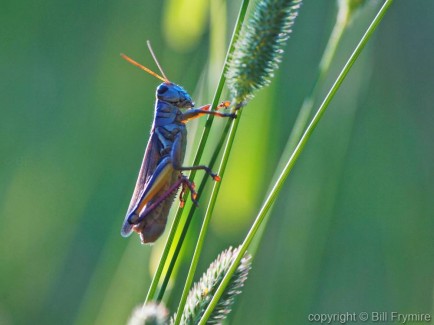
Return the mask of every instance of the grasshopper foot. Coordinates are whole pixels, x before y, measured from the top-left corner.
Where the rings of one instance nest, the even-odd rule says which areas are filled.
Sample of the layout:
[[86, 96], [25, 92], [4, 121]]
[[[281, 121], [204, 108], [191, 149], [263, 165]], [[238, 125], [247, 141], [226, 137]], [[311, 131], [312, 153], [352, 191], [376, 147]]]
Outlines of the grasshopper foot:
[[231, 102], [229, 101], [224, 101], [220, 103], [216, 108], [216, 110], [228, 108], [231, 104]]
[[193, 203], [196, 207], [199, 207], [198, 201], [195, 199], [194, 200], [192, 196], [191, 199]]
[[189, 181], [189, 186], [188, 184], [190, 191], [190, 196], [193, 203], [197, 207], [199, 206], [197, 200], [197, 192], [195, 190], [195, 184], [193, 182]]
[[180, 208], [184, 208], [185, 204], [185, 200], [181, 197], [179, 198], [180, 200]]
[[179, 196], [180, 202], [180, 207], [183, 208], [185, 204], [185, 200], [183, 198], [187, 188], [190, 190], [190, 196], [193, 203], [197, 206], [198, 206], [197, 199], [196, 201], [197, 196], [197, 192], [195, 190], [195, 184], [191, 181], [185, 176], [181, 174], [181, 176], [182, 188]]
[[221, 177], [220, 176], [216, 174], [212, 174], [211, 176], [214, 180], [218, 182], [221, 181]]

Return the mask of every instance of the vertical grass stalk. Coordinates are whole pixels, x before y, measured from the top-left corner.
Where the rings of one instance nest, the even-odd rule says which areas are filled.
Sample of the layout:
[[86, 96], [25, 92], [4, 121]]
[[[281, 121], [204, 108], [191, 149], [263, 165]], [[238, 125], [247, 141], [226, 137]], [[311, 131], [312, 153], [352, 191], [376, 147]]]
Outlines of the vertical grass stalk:
[[[183, 311], [188, 295], [189, 289], [192, 285], [195, 273], [200, 256], [210, 220], [211, 214], [214, 208], [221, 182], [215, 182], [211, 196], [204, 218], [195, 249], [187, 277], [185, 282], [183, 291], [178, 307], [177, 312], [177, 316], [174, 323], [176, 325], [180, 324], [182, 311]], [[222, 163], [218, 171], [219, 175], [223, 175], [227, 164], [228, 159], [227, 159], [233, 143], [240, 119], [241, 111], [240, 111], [237, 118], [232, 125], [230, 130], [226, 147], [223, 155], [226, 159], [223, 158]]]
[[[153, 277], [144, 305], [155, 298], [155, 294], [165, 265], [169, 254], [170, 249], [173, 244], [176, 231], [184, 209], [178, 208], [167, 239], [156, 271]], [[243, 0], [232, 37], [225, 64], [219, 80], [218, 86], [213, 99], [211, 109], [215, 109], [218, 104], [223, 87], [226, 80], [225, 76], [225, 72], [229, 56], [234, 51], [235, 41], [240, 30], [243, 24], [247, 9], [250, 0]], [[194, 160], [193, 165], [198, 165], [203, 153], [205, 146], [214, 118], [211, 114], [206, 121], [196, 155]], [[171, 271], [166, 272], [164, 281], [166, 284], [169, 278], [178, 254], [175, 254], [170, 262], [172, 266], [167, 269]], [[184, 239], [187, 230], [184, 230], [176, 245], [177, 245], [176, 251], [179, 251]], [[191, 209], [193, 212], [189, 212], [189, 217], [185, 224], [188, 227], [195, 208], [192, 204]], [[159, 300], [164, 295], [165, 287], [159, 292]], [[206, 176], [200, 184], [200, 188], [203, 188], [207, 178]], [[195, 174], [195, 171], [191, 171], [190, 178], [193, 182]], [[188, 196], [188, 192], [184, 194]], [[223, 133], [222, 137], [226, 135]]]

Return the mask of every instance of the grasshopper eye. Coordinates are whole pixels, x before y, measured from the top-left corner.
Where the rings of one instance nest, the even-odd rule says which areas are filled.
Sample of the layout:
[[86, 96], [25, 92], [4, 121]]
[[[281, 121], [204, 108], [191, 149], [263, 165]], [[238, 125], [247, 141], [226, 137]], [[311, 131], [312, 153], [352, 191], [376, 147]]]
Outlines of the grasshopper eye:
[[169, 88], [165, 85], [161, 85], [158, 89], [157, 91], [159, 95], [164, 94], [168, 89]]

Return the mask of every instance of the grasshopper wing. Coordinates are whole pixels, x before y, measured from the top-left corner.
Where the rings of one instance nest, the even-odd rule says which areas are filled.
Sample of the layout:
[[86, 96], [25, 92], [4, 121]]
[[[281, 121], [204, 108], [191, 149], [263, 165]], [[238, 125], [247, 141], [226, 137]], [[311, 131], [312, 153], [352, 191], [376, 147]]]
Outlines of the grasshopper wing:
[[145, 151], [138, 177], [131, 201], [130, 202], [128, 209], [121, 231], [121, 236], [126, 237], [130, 235], [132, 231], [133, 225], [129, 223], [128, 218], [131, 212], [135, 207], [142, 193], [146, 190], [146, 186], [147, 182], [155, 170], [157, 165], [160, 158], [160, 147], [158, 139], [156, 134], [152, 132]]

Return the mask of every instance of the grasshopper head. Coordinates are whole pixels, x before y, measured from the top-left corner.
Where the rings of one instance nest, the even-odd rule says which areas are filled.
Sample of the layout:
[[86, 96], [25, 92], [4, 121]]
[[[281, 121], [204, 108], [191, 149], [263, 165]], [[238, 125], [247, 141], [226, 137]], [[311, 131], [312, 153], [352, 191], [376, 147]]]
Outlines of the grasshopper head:
[[179, 108], [191, 108], [195, 106], [189, 94], [180, 86], [176, 84], [168, 82], [164, 82], [157, 87], [156, 95], [158, 99], [169, 103]]

